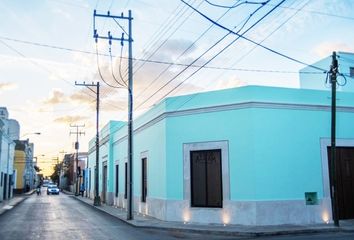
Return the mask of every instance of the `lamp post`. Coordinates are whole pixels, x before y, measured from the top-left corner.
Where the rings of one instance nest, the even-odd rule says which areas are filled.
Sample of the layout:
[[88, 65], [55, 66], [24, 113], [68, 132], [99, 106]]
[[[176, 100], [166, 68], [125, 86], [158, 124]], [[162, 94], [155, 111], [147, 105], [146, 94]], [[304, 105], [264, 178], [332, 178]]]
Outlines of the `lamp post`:
[[26, 133], [21, 136], [22, 139], [24, 136], [31, 135], [41, 135], [41, 132], [33, 132], [31, 133]]

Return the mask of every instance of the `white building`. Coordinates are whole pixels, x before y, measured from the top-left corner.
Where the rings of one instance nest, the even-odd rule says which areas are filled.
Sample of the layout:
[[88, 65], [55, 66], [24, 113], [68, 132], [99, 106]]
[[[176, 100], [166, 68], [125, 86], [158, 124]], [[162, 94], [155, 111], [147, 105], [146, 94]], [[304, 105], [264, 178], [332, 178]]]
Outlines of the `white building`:
[[[345, 52], [337, 51], [337, 57], [339, 68], [339, 73], [345, 76], [338, 76], [337, 81], [338, 79], [337, 91], [350, 92], [354, 92], [354, 53]], [[300, 84], [300, 88], [304, 89], [325, 90], [330, 90], [331, 86], [330, 82], [328, 78], [326, 78], [326, 73], [319, 71], [308, 66], [300, 70], [299, 74]], [[314, 63], [312, 65], [328, 71], [330, 68], [332, 61], [332, 55], [329, 56]]]
[[19, 123], [15, 120], [9, 118], [7, 109], [4, 107], [0, 107], [0, 201], [12, 198], [14, 174], [13, 163], [14, 165], [14, 153], [15, 145], [14, 140], [19, 139]]

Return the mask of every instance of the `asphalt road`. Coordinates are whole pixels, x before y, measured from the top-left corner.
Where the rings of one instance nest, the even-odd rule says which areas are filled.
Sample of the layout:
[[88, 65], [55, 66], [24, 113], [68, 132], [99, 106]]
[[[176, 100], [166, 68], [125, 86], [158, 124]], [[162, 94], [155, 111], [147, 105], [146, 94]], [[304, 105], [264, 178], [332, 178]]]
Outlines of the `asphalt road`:
[[[125, 240], [166, 239], [205, 239], [206, 236], [195, 234], [154, 230], [144, 230], [133, 227], [109, 215], [84, 204], [64, 194], [47, 196], [44, 191], [40, 197], [34, 194], [14, 208], [0, 216], [0, 240], [33, 239], [58, 239], [63, 240], [76, 239], [100, 239], [104, 240], [113, 239]], [[225, 239], [224, 237], [218, 236], [207, 239]]]
[[90, 239], [105, 240], [112, 239], [121, 240], [178, 239], [201, 239], [206, 240], [237, 239], [292, 240], [309, 239], [314, 240], [318, 239], [330, 240], [328, 239], [354, 240], [354, 233], [336, 233], [309, 235], [291, 236], [282, 236], [251, 238], [240, 238], [176, 232], [171, 231], [149, 230], [145, 230], [133, 227], [109, 215], [84, 204], [64, 194], [57, 196], [42, 194], [41, 196], [33, 195], [11, 210], [1, 215], [0, 216], [0, 240], [35, 239], [58, 239], [62, 240], [79, 239]]

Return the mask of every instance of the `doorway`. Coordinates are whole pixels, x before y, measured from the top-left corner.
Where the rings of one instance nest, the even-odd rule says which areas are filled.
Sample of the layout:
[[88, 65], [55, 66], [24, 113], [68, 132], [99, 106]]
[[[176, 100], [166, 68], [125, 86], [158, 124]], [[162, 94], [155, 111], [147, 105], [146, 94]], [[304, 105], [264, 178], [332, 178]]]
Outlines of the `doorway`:
[[[354, 158], [354, 147], [336, 147], [336, 172], [337, 188], [336, 186], [337, 191], [338, 207], [338, 217], [340, 220], [349, 219], [354, 219]], [[327, 148], [328, 156], [328, 161], [329, 171], [331, 175], [331, 148], [329, 147]]]
[[107, 187], [107, 162], [104, 162], [103, 165], [103, 172], [102, 177], [103, 175], [102, 182], [102, 202], [105, 203], [106, 203]]

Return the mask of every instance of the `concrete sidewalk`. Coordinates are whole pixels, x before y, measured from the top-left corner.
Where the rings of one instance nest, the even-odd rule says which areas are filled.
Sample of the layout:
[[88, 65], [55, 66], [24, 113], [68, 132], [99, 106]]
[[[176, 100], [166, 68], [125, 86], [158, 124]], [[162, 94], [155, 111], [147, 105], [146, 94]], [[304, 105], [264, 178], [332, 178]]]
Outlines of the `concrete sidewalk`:
[[14, 197], [8, 200], [5, 200], [1, 202], [0, 203], [0, 215], [9, 210], [10, 210], [17, 205], [23, 201], [29, 196], [35, 192], [35, 189], [32, 190], [26, 193], [21, 194], [17, 194], [13, 196]]
[[237, 236], [271, 236], [278, 235], [301, 234], [333, 232], [354, 232], [354, 220], [344, 221], [340, 221], [340, 227], [336, 227], [331, 224], [301, 225], [286, 225], [264, 226], [229, 225], [215, 224], [203, 224], [171, 222], [164, 221], [140, 214], [134, 214], [134, 220], [126, 220], [127, 216], [127, 213], [125, 209], [105, 205], [99, 206], [93, 206], [93, 200], [88, 198], [76, 196], [71, 196], [74, 198], [82, 202], [119, 219], [135, 227], [152, 229], [151, 228], [166, 230], [189, 232], [220, 235]]

